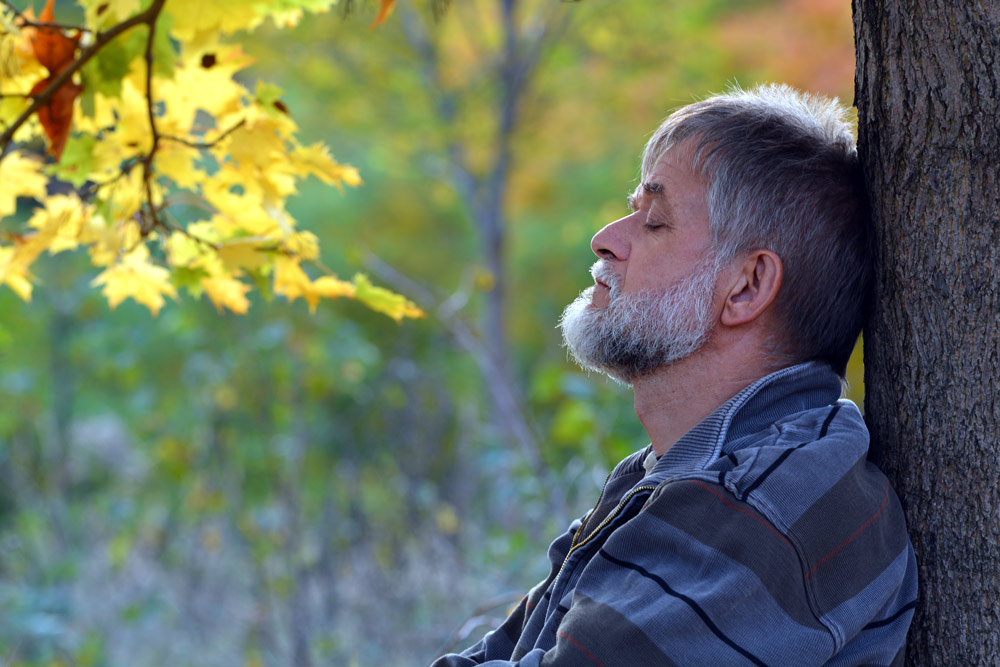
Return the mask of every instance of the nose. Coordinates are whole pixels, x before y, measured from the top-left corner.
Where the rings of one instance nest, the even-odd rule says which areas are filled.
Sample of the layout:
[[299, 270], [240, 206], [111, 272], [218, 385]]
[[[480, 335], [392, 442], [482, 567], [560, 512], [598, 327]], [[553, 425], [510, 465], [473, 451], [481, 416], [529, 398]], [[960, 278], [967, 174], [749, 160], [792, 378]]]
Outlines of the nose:
[[595, 234], [591, 242], [591, 248], [599, 258], [611, 260], [627, 260], [629, 252], [629, 244], [625, 234], [626, 221], [632, 216], [626, 216], [607, 225]]

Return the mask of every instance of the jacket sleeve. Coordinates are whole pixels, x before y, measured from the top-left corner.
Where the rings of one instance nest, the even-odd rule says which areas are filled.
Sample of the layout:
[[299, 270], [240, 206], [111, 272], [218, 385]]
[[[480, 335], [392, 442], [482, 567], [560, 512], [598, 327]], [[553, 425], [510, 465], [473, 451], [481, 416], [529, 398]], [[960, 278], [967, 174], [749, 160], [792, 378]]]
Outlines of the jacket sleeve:
[[[823, 665], [851, 638], [835, 636], [812, 607], [808, 576], [797, 546], [758, 511], [716, 483], [686, 478], [661, 485], [638, 513], [600, 545], [583, 545], [579, 549], [593, 549], [571, 595], [562, 601], [567, 610], [557, 629], [555, 645], [547, 651], [533, 650], [517, 661], [442, 662], [450, 667], [480, 664], [490, 667], [672, 665]], [[890, 665], [905, 640], [905, 624], [902, 632], [865, 651], [865, 664]], [[898, 591], [898, 585], [884, 583], [886, 604]]]

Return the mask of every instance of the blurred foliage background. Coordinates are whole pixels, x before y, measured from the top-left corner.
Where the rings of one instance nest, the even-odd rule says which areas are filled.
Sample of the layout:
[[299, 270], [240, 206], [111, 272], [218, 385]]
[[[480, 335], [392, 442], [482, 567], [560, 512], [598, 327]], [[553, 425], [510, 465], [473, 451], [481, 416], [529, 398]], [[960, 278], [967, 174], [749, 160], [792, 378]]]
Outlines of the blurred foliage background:
[[[400, 0], [387, 23], [369, 32], [377, 3], [356, 1], [287, 31], [260, 31], [243, 47], [258, 61], [248, 74], [278, 83], [304, 140], [325, 140], [340, 160], [358, 167], [366, 184], [342, 193], [310, 182], [289, 207], [302, 226], [321, 237], [325, 263], [343, 276], [362, 269], [418, 301], [430, 317], [398, 324], [351, 302], [326, 303], [311, 317], [304, 303], [256, 302], [244, 318], [218, 314], [208, 302], [169, 303], [156, 319], [130, 301], [112, 311], [90, 284], [94, 271], [83, 258], [61, 255], [35, 265], [42, 282], [32, 304], [0, 291], [0, 659], [4, 665], [413, 665], [477, 640], [546, 570], [546, 544], [593, 503], [610, 465], [647, 442], [626, 390], [569, 364], [554, 325], [563, 307], [589, 282], [590, 236], [623, 213], [645, 139], [670, 110], [735, 82], [783, 81], [851, 102], [854, 64], [849, 3], [844, 0], [516, 1], [462, 0], [441, 13], [437, 3]], [[861, 360], [851, 360], [852, 397], [861, 402]]]

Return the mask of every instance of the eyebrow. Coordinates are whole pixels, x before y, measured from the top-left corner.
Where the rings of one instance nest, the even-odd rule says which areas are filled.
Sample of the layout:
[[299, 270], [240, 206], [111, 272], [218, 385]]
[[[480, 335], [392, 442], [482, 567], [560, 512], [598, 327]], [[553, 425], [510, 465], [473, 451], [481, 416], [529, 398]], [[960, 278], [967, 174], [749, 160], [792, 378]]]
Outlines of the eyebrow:
[[[644, 192], [656, 198], [663, 198], [665, 193], [662, 184], [654, 182], [643, 182], [640, 186]], [[635, 193], [627, 195], [627, 201], [628, 205], [631, 210], [636, 210], [637, 206]]]

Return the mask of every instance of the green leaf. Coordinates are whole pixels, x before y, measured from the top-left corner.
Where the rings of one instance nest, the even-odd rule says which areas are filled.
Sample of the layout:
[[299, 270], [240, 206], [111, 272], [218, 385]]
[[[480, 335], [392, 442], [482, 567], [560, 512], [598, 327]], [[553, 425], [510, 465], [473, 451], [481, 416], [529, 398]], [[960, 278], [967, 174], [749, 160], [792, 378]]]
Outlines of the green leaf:
[[355, 298], [373, 310], [387, 315], [398, 322], [404, 317], [423, 317], [423, 313], [411, 302], [403, 296], [381, 287], [374, 286], [364, 274], [359, 273], [354, 276]]
[[200, 268], [180, 267], [174, 267], [172, 270], [171, 281], [176, 288], [184, 288], [196, 298], [200, 298], [203, 291], [201, 279], [209, 275], [205, 270]]
[[81, 187], [87, 180], [88, 175], [92, 169], [94, 160], [93, 153], [98, 141], [96, 136], [89, 134], [74, 134], [67, 141], [60, 161], [49, 166], [47, 170], [50, 174], [70, 183], [77, 188]]
[[134, 29], [125, 33], [105, 45], [82, 69], [85, 89], [91, 89], [107, 97], [116, 98], [120, 96], [122, 80], [130, 71], [132, 62], [137, 58], [143, 58], [146, 40], [144, 31]]
[[173, 25], [174, 17], [168, 13], [161, 13], [157, 21], [157, 26], [153, 44], [154, 74], [166, 78], [173, 78], [176, 68], [177, 51], [169, 36], [169, 32]]
[[284, 94], [284, 90], [275, 84], [258, 80], [255, 90], [255, 100], [262, 106], [264, 111], [270, 116], [275, 117], [284, 112], [288, 112], [285, 106], [279, 99]]

